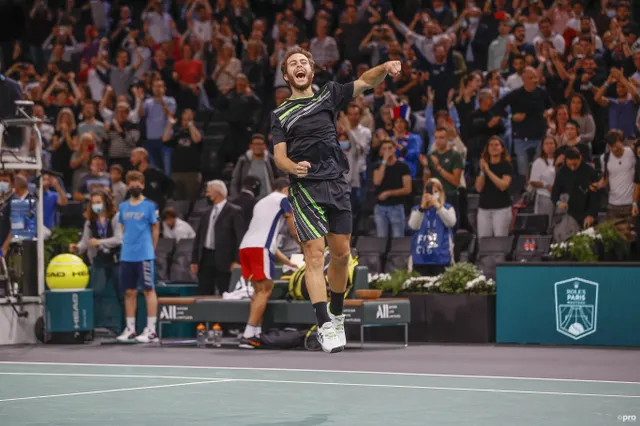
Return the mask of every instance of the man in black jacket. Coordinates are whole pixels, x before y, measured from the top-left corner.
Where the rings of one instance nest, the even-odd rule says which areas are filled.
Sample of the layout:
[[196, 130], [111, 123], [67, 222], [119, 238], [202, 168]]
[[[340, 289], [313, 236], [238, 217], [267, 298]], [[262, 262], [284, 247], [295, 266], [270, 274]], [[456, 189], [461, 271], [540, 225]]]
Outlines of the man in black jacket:
[[468, 118], [469, 126], [465, 127], [469, 130], [461, 136], [468, 149], [467, 158], [471, 163], [473, 178], [480, 172], [479, 163], [482, 152], [490, 137], [495, 135], [502, 136], [505, 131], [505, 127], [500, 116], [495, 113], [492, 109], [494, 102], [494, 96], [490, 89], [482, 89], [478, 94], [479, 108], [472, 112]]
[[261, 182], [254, 176], [249, 175], [244, 178], [241, 191], [236, 196], [229, 199], [230, 202], [240, 207], [243, 211], [243, 217], [247, 225], [251, 223], [254, 208], [257, 202], [257, 197], [261, 190]]
[[538, 85], [538, 76], [534, 68], [527, 66], [522, 77], [524, 86], [511, 92], [498, 101], [494, 107], [495, 114], [501, 116], [507, 106], [511, 106], [512, 116], [512, 127], [513, 143], [518, 169], [518, 173], [522, 176], [526, 176], [528, 172], [530, 163], [541, 149], [541, 144], [547, 129], [546, 115], [552, 113], [551, 108], [553, 104], [546, 90]]
[[280, 177], [280, 171], [276, 166], [273, 157], [267, 149], [266, 140], [262, 134], [254, 134], [248, 151], [239, 157], [233, 172], [230, 187], [230, 196], [235, 197], [242, 191], [245, 178], [250, 175], [255, 177], [259, 180], [261, 185], [259, 193], [255, 194], [256, 199], [258, 200], [272, 192], [271, 185], [276, 178]]
[[149, 152], [144, 148], [136, 148], [131, 153], [131, 162], [133, 169], [142, 172], [145, 178], [145, 184], [143, 192], [144, 196], [154, 202], [158, 205], [159, 213], [163, 211], [166, 204], [168, 195], [173, 192], [174, 183], [172, 179], [166, 175], [161, 170], [149, 165]]
[[575, 148], [568, 148], [565, 153], [565, 164], [557, 173], [552, 190], [552, 200], [556, 205], [558, 209], [564, 210], [580, 224], [586, 229], [595, 223], [599, 208], [598, 175], [594, 168], [582, 161], [582, 156], [579, 150]]
[[198, 277], [198, 295], [213, 295], [217, 290], [220, 295], [229, 289], [231, 271], [235, 266], [239, 266], [239, 247], [246, 230], [242, 209], [238, 206], [227, 201], [227, 188], [225, 183], [219, 180], [208, 181], [206, 194], [213, 206], [202, 217], [194, 240], [191, 263], [191, 272]]

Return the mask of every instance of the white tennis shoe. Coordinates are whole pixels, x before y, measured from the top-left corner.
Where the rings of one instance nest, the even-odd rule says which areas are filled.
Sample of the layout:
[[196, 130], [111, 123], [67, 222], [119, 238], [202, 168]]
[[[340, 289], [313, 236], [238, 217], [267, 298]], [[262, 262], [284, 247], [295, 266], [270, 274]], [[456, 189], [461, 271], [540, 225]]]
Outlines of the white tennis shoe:
[[346, 335], [344, 326], [345, 318], [345, 314], [337, 315], [332, 314], [328, 303], [327, 306], [327, 310], [332, 323], [335, 328], [341, 346], [346, 346]]
[[339, 339], [338, 334], [332, 322], [327, 322], [317, 329], [317, 339], [321, 345], [324, 352], [329, 353], [336, 353], [344, 350], [344, 345], [341, 344]]

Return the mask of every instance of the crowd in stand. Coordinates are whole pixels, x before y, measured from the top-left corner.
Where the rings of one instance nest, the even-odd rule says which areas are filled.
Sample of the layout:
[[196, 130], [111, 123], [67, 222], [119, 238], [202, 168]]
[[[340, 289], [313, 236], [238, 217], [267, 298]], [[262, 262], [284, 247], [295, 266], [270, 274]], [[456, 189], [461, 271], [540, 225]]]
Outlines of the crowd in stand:
[[[509, 235], [514, 207], [530, 201], [535, 213], [549, 216], [549, 231], [558, 212], [569, 212], [563, 226], [578, 230], [596, 223], [602, 210], [607, 218], [620, 219], [628, 238], [633, 240], [640, 193], [636, 140], [640, 127], [640, 40], [636, 6], [624, 0], [451, 0], [190, 0], [137, 2], [68, 0], [56, 8], [52, 2], [35, 0], [29, 10], [26, 37], [2, 52], [4, 73], [18, 82], [25, 98], [37, 102], [33, 115], [47, 120], [41, 124], [46, 166], [60, 178], [46, 185], [58, 202], [45, 204], [46, 223], [54, 227], [55, 210], [72, 200], [85, 204], [96, 189], [106, 188], [116, 207], [128, 194], [122, 178], [131, 169], [144, 174], [146, 196], [157, 204], [163, 220], [162, 233], [167, 238], [190, 239], [195, 236], [208, 180], [221, 179], [227, 183], [230, 202], [240, 205], [246, 228], [256, 201], [270, 193], [273, 181], [281, 176], [269, 150], [269, 113], [290, 94], [280, 70], [286, 50], [297, 45], [312, 52], [316, 66], [314, 85], [319, 88], [328, 81], [349, 82], [385, 60], [402, 60], [402, 72], [346, 106], [336, 119], [340, 146], [349, 161], [355, 233], [397, 238], [416, 233], [435, 247], [442, 246], [435, 263], [443, 267], [452, 261], [453, 232], [474, 232], [479, 238]], [[433, 265], [414, 250], [414, 263]], [[284, 236], [280, 247], [298, 247]], [[189, 208], [176, 209], [176, 202], [189, 202]]]

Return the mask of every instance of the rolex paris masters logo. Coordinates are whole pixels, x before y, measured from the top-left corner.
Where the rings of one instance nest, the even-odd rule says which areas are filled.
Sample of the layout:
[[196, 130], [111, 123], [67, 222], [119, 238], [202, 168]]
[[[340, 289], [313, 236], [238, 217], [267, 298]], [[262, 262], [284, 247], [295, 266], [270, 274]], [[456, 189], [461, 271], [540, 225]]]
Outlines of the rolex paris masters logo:
[[556, 330], [560, 333], [575, 340], [578, 340], [596, 332], [597, 326], [598, 294], [599, 283], [590, 281], [580, 278], [573, 278], [571, 279], [562, 281], [555, 283]]

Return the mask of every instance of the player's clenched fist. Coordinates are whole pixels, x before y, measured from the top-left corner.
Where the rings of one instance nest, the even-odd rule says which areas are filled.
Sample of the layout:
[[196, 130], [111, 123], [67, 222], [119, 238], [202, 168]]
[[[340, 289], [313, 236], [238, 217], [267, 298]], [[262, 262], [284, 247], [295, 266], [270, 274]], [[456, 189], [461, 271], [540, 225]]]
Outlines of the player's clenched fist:
[[310, 163], [306, 161], [302, 161], [302, 162], [297, 163], [295, 169], [295, 175], [300, 178], [305, 177], [308, 175], [308, 170], [311, 166], [311, 164]]
[[390, 76], [394, 77], [398, 75], [400, 73], [401, 69], [401, 62], [399, 61], [389, 61], [384, 64], [384, 66], [386, 71]]

